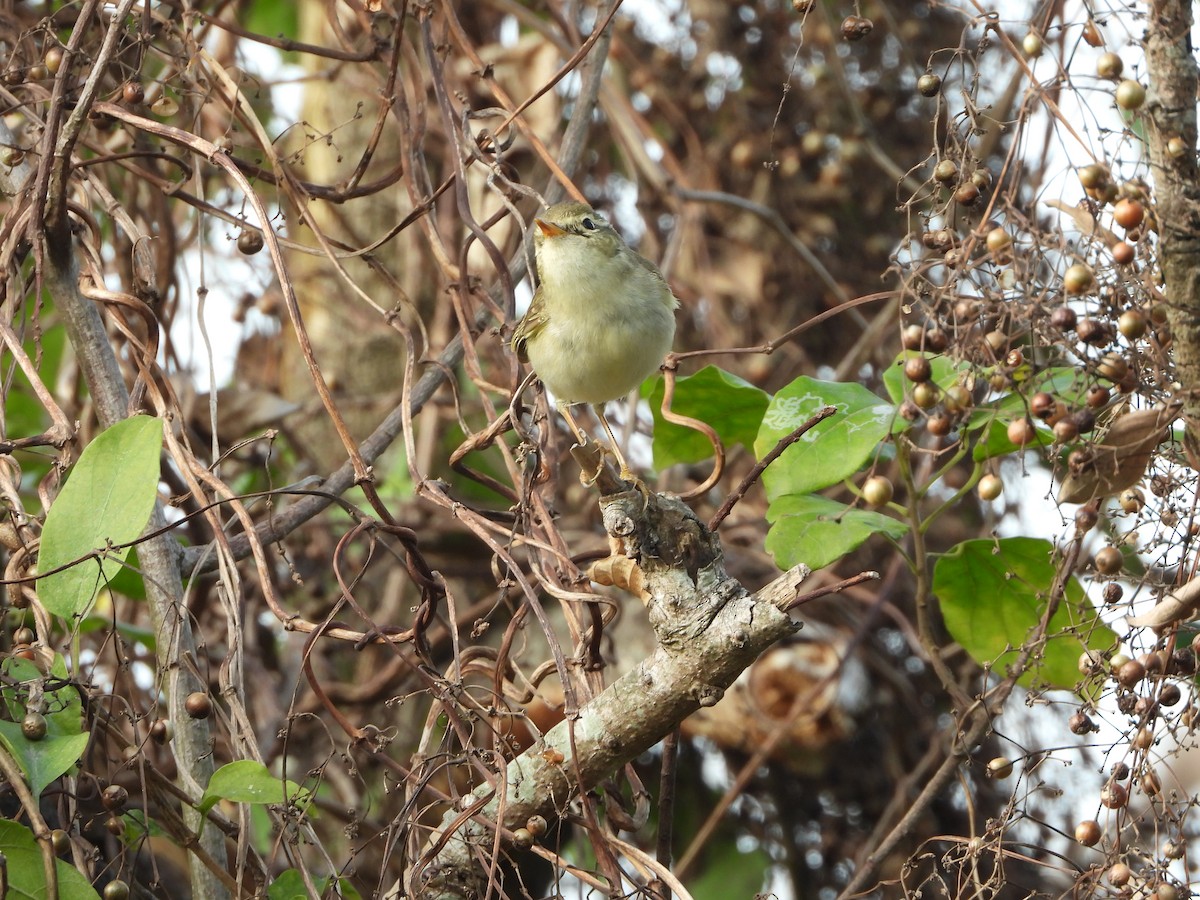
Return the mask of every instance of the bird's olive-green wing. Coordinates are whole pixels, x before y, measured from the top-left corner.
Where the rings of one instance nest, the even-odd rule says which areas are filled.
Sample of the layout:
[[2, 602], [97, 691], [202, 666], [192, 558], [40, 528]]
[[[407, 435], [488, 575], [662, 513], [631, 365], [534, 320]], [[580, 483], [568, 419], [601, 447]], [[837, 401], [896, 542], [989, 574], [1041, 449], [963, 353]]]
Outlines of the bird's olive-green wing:
[[526, 313], [516, 326], [510, 343], [512, 348], [522, 362], [529, 362], [526, 347], [528, 341], [542, 331], [548, 320], [540, 286], [535, 293], [531, 303]]
[[658, 266], [640, 254], [634, 253], [633, 255], [641, 267], [653, 277], [657, 283], [661, 286], [664, 302], [669, 303], [672, 308], [676, 308], [680, 305], [678, 301]]

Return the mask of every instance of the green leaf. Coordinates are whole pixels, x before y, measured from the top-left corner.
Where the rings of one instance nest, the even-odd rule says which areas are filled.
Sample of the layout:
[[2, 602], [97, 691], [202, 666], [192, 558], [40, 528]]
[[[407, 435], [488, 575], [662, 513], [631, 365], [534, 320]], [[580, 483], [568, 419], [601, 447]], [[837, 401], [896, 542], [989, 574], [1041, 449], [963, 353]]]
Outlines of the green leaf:
[[[6, 900], [40, 900], [50, 895], [46, 882], [42, 852], [31, 831], [22, 825], [6, 820], [0, 820], [0, 852], [5, 856], [7, 883]], [[84, 875], [62, 860], [56, 860], [56, 869], [59, 900], [99, 900], [99, 896]]]
[[922, 356], [930, 360], [931, 368], [931, 380], [943, 390], [959, 382], [959, 374], [969, 372], [972, 367], [970, 363], [933, 353], [913, 351], [902, 351], [891, 366], [883, 372], [882, 381], [890, 399], [897, 405], [903, 402], [907, 392], [911, 393], [912, 382], [905, 376], [903, 369], [908, 359]]
[[[267, 893], [268, 900], [308, 900], [310, 895], [300, 872], [293, 868], [280, 873], [268, 888]], [[358, 900], [361, 896], [347, 879], [338, 879], [338, 896], [351, 900]], [[330, 878], [313, 879], [319, 896], [325, 896], [329, 884]]]
[[[700, 420], [712, 426], [727, 448], [735, 444], [752, 446], [771, 396], [740, 378], [715, 366], [708, 366], [695, 374], [677, 379], [672, 406], [674, 412]], [[642, 394], [648, 401], [654, 418], [653, 455], [655, 469], [660, 470], [677, 463], [692, 463], [711, 458], [713, 454], [711, 443], [701, 432], [671, 423], [662, 418], [661, 409], [665, 388], [664, 379], [656, 378], [643, 383]]]
[[855, 472], [879, 451], [881, 442], [894, 430], [908, 425], [897, 416], [895, 408], [858, 384], [826, 382], [801, 376], [772, 397], [753, 447], [760, 460], [783, 438], [825, 406], [837, 406], [838, 412], [809, 431], [779, 457], [765, 472], [763, 480], [769, 499], [791, 494], [803, 495], [837, 484]]
[[252, 760], [239, 760], [224, 765], [213, 774], [200, 805], [200, 811], [206, 812], [222, 799], [234, 802], [253, 804], [280, 804], [306, 802], [310, 796], [310, 792], [289, 780], [284, 780], [273, 774], [262, 764]]
[[705, 853], [705, 865], [702, 873], [687, 883], [688, 891], [695, 900], [727, 900], [731, 898], [747, 898], [759, 896], [765, 885], [766, 875], [772, 865], [770, 856], [760, 846], [748, 852], [741, 852], [735, 839], [710, 843]]
[[816, 495], [785, 495], [774, 500], [768, 505], [767, 518], [771, 523], [765, 545], [779, 567], [787, 569], [802, 562], [814, 570], [826, 566], [858, 547], [872, 535], [880, 533], [899, 540], [907, 531], [907, 525], [879, 512], [852, 508], [833, 500]]
[[[153, 509], [159, 480], [159, 454], [162, 438], [162, 421], [146, 416], [135, 416], [116, 424], [98, 435], [81, 455], [66, 484], [48, 512], [42, 536], [38, 563], [39, 571], [46, 572], [82, 559], [77, 565], [38, 580], [39, 599], [49, 611], [66, 619], [80, 615], [90, 606], [99, 588], [120, 570], [121, 560], [110, 558], [100, 561], [84, 558], [111, 545], [130, 543], [142, 533]], [[123, 560], [128, 550], [119, 553]]]
[[48, 723], [48, 735], [40, 741], [31, 741], [23, 736], [21, 724], [0, 720], [0, 740], [19, 764], [28, 781], [33, 795], [38, 797], [48, 785], [67, 772], [77, 763], [87, 746], [89, 735], [80, 733], [63, 736], [52, 736]]
[[[1055, 577], [1054, 546], [1049, 541], [1023, 537], [998, 540], [976, 540], [960, 543], [936, 563], [932, 588], [939, 599], [946, 627], [953, 638], [979, 663], [1003, 674], [1038, 624], [1045, 610], [1046, 598]], [[1022, 685], [1042, 684], [1071, 690], [1080, 679], [1076, 664], [1083, 649], [1105, 650], [1116, 644], [1116, 635], [1101, 622], [1076, 579], [1069, 579], [1063, 600], [1049, 624], [1045, 646], [1033, 666], [1018, 679]]]
[[[32, 661], [11, 657], [4, 661], [3, 669], [6, 679], [0, 694], [10, 721], [0, 721], [0, 740], [18, 763], [35, 796], [39, 796], [47, 786], [72, 768], [86, 749], [89, 735], [83, 733], [82, 702], [78, 691], [71, 683], [44, 691], [42, 696], [47, 727], [46, 735], [41, 741], [31, 741], [24, 736], [20, 724], [27, 712], [26, 702], [34, 683], [45, 683], [46, 678]], [[51, 677], [66, 682], [65, 659], [57, 654], [51, 667]]]

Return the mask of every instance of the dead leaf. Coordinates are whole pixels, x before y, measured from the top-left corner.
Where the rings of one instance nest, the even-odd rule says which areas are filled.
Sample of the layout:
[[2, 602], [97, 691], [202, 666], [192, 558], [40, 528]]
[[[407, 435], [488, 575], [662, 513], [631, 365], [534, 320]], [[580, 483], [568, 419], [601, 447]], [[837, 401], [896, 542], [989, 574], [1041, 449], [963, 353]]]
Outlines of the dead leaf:
[[1091, 445], [1092, 457], [1077, 471], [1069, 472], [1064, 479], [1058, 495], [1058, 503], [1084, 503], [1094, 499], [1110, 496], [1138, 483], [1144, 474], [1154, 451], [1165, 437], [1171, 424], [1179, 414], [1182, 407], [1182, 401], [1175, 401], [1163, 407], [1127, 413], [1114, 421], [1102, 440]]
[[1060, 211], [1069, 216], [1083, 235], [1097, 237], [1104, 241], [1105, 245], [1110, 249], [1122, 239], [1117, 235], [1099, 224], [1091, 210], [1079, 205], [1072, 206], [1058, 200], [1046, 200], [1045, 204]]
[[1195, 578], [1175, 590], [1167, 594], [1150, 610], [1142, 615], [1125, 619], [1127, 624], [1133, 627], [1148, 627], [1159, 629], [1180, 621], [1191, 619], [1200, 607], [1200, 578]]

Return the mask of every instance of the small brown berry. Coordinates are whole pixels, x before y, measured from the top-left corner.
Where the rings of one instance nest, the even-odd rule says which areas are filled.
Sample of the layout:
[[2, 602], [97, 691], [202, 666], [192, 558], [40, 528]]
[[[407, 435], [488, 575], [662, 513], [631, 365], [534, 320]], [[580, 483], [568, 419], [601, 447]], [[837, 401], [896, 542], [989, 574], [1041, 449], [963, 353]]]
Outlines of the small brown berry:
[[1124, 229], [1132, 229], [1141, 224], [1145, 217], [1145, 209], [1139, 201], [1131, 198], [1126, 198], [1117, 202], [1113, 209], [1113, 220]]
[[212, 703], [207, 693], [201, 691], [197, 691], [189, 694], [185, 700], [185, 709], [188, 715], [194, 719], [206, 719], [211, 715], [212, 709]]
[[1085, 846], [1091, 847], [1098, 843], [1102, 836], [1102, 831], [1099, 823], [1094, 820], [1086, 820], [1079, 823], [1075, 829], [1075, 838], [1077, 842]]
[[1084, 318], [1078, 322], [1075, 328], [1076, 334], [1079, 340], [1085, 343], [1094, 345], [1107, 342], [1109, 338], [1109, 332], [1104, 323], [1092, 318]]
[[51, 75], [56, 75], [60, 70], [64, 56], [63, 49], [58, 46], [52, 46], [45, 51], [43, 58], [43, 63], [47, 71]]
[[1091, 164], [1078, 169], [1078, 176], [1082, 186], [1086, 189], [1096, 189], [1102, 187], [1110, 182], [1110, 177], [1107, 169], [1097, 164]]
[[1145, 504], [1145, 497], [1141, 490], [1134, 488], [1127, 488], [1119, 495], [1119, 503], [1125, 513], [1135, 514], [1141, 511]]
[[1015, 420], [1008, 425], [1007, 432], [1007, 436], [1010, 442], [1019, 446], [1024, 446], [1035, 440], [1036, 434], [1036, 430], [1032, 423], [1027, 419], [1022, 418]]
[[1126, 266], [1134, 262], [1136, 254], [1134, 249], [1128, 242], [1120, 241], [1115, 244], [1111, 249], [1113, 260], [1117, 265]]
[[1051, 313], [1050, 320], [1051, 325], [1059, 330], [1066, 331], [1074, 329], [1077, 323], [1077, 317], [1075, 311], [1067, 306], [1059, 306]]
[[264, 240], [262, 235], [259, 231], [252, 229], [244, 229], [239, 234], [237, 240], [238, 251], [245, 255], [254, 255], [261, 251], [264, 245]]
[[1124, 68], [1122, 58], [1115, 53], [1109, 52], [1102, 55], [1097, 63], [1097, 74], [1102, 78], [1110, 80], [1115, 80], [1121, 76]]
[[34, 742], [40, 741], [45, 738], [47, 731], [47, 721], [43, 714], [33, 711], [26, 713], [22, 721], [22, 733], [27, 740]]
[[1087, 434], [1094, 430], [1096, 422], [1094, 413], [1089, 409], [1085, 408], [1074, 412], [1070, 416], [1071, 420], [1077, 428], [1079, 434]]
[[1095, 284], [1095, 277], [1090, 267], [1082, 263], [1075, 263], [1066, 270], [1063, 277], [1063, 288], [1069, 294], [1082, 294], [1091, 290]]
[[987, 765], [987, 770], [988, 776], [994, 779], [1001, 780], [1010, 776], [1014, 767], [1013, 762], [1009, 759], [1001, 755], [990, 760]]
[[978, 483], [977, 488], [978, 493], [981, 499], [991, 501], [998, 499], [1001, 495], [1003, 488], [1003, 484], [1001, 479], [995, 475], [991, 474], [987, 474], [982, 477]]
[[970, 180], [959, 185], [954, 194], [954, 198], [955, 202], [963, 206], [973, 206], [978, 200], [980, 196], [979, 187]]
[[949, 341], [947, 334], [942, 330], [938, 328], [930, 328], [926, 334], [926, 349], [935, 353], [939, 353], [947, 349]]
[[934, 436], [943, 437], [949, 434], [953, 429], [953, 422], [949, 416], [942, 414], [938, 414], [929, 417], [926, 422], [926, 430]]
[[865, 17], [856, 15], [846, 16], [841, 25], [841, 34], [846, 41], [858, 41], [868, 36], [873, 30], [873, 22]]
[[1111, 391], [1106, 387], [1097, 385], [1089, 389], [1086, 399], [1087, 406], [1092, 409], [1099, 409], [1107, 405], [1111, 399]]
[[1134, 687], [1142, 681], [1146, 674], [1146, 669], [1138, 660], [1128, 660], [1121, 665], [1115, 672], [1118, 683], [1125, 687], [1130, 688]]
[[1104, 602], [1109, 605], [1113, 605], [1121, 601], [1123, 597], [1124, 591], [1121, 585], [1115, 582], [1111, 582], [1104, 587], [1102, 594]]
[[930, 360], [923, 356], [916, 356], [908, 359], [904, 365], [904, 372], [906, 377], [911, 381], [915, 383], [928, 382], [932, 375], [932, 368]]
[[1080, 711], [1076, 711], [1070, 718], [1068, 722], [1068, 727], [1071, 732], [1076, 735], [1083, 736], [1098, 730], [1098, 728], [1088, 715]]
[[1044, 421], [1054, 414], [1056, 407], [1056, 401], [1054, 397], [1047, 392], [1039, 392], [1034, 394], [1030, 401], [1029, 409], [1031, 414], [1035, 417]]
[[953, 160], [947, 159], [943, 159], [937, 163], [934, 169], [933, 176], [940, 183], [948, 185], [956, 183], [958, 179], [959, 171], [959, 167]]
[[101, 802], [108, 811], [118, 812], [124, 809], [127, 804], [129, 795], [127, 789], [122, 786], [114, 784], [109, 784], [101, 793]]
[[1101, 791], [1100, 800], [1101, 804], [1107, 808], [1112, 809], [1117, 809], [1122, 808], [1128, 803], [1128, 791], [1124, 786], [1116, 782], [1109, 781]]
[[548, 827], [546, 819], [540, 815], [534, 815], [529, 818], [526, 823], [526, 828], [534, 838], [541, 838], [547, 831]]
[[170, 741], [173, 736], [173, 729], [172, 725], [168, 720], [160, 718], [154, 721], [150, 727], [149, 735], [152, 740], [161, 745]]
[[940, 394], [937, 386], [927, 381], [916, 384], [913, 388], [912, 395], [913, 402], [921, 409], [929, 409], [935, 406], [939, 402]]
[[1053, 425], [1053, 433], [1056, 440], [1060, 443], [1068, 443], [1076, 439], [1079, 435], [1079, 430], [1077, 425], [1073, 419], [1069, 417], [1062, 418]]
[[1110, 546], [1102, 549], [1095, 554], [1094, 562], [1097, 570], [1103, 575], [1114, 575], [1121, 571], [1123, 564], [1123, 557], [1120, 550], [1115, 547]]
[[1116, 103], [1124, 110], [1136, 110], [1144, 104], [1146, 96], [1146, 91], [1143, 85], [1133, 79], [1125, 79], [1117, 87], [1115, 93]]
[[1126, 359], [1118, 353], [1111, 352], [1104, 355], [1097, 364], [1097, 373], [1102, 377], [1115, 383], [1123, 381], [1129, 373], [1129, 365]]
[[988, 232], [985, 242], [988, 250], [994, 254], [999, 255], [1005, 252], [1011, 248], [1013, 241], [1011, 236], [1003, 227], [996, 227]]
[[876, 475], [868, 478], [864, 483], [862, 490], [863, 498], [870, 506], [878, 508], [883, 506], [890, 502], [894, 493], [893, 484], [885, 477]]
[[922, 326], [915, 324], [911, 324], [904, 327], [901, 336], [904, 349], [910, 351], [919, 351], [924, 349], [925, 337], [925, 330]]
[[932, 73], [927, 72], [918, 78], [917, 87], [919, 93], [926, 97], [932, 97], [937, 95], [941, 91], [942, 81], [940, 77]]

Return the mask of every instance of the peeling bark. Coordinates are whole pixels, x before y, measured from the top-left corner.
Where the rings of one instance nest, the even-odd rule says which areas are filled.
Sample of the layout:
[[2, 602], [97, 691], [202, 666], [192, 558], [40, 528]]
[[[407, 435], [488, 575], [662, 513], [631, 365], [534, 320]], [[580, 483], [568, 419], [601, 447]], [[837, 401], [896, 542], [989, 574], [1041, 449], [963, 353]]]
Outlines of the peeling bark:
[[1145, 46], [1150, 83], [1146, 107], [1150, 158], [1153, 173], [1160, 259], [1172, 335], [1177, 377], [1185, 400], [1184, 412], [1188, 422], [1188, 445], [1192, 459], [1200, 459], [1200, 353], [1200, 186], [1197, 182], [1197, 93], [1200, 82], [1191, 36], [1193, 13], [1191, 0], [1157, 0], [1151, 3]]

